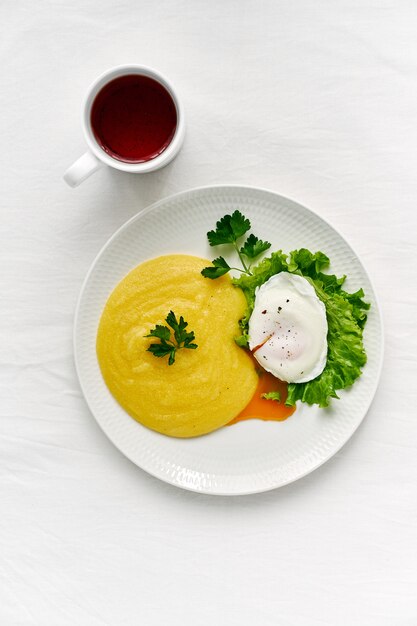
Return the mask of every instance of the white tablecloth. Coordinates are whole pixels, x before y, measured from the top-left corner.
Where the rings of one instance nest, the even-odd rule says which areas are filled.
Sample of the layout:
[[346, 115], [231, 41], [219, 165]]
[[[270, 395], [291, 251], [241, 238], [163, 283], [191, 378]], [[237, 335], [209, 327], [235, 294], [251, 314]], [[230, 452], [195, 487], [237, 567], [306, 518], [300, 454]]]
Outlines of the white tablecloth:
[[[0, 162], [2, 175], [0, 249], [1, 292], [0, 445], [0, 626], [189, 626], [353, 626], [414, 626], [417, 622], [417, 339], [416, 335], [417, 169], [417, 6], [412, 0], [224, 1], [67, 0], [1, 2]], [[249, 184], [273, 189], [318, 211], [346, 236], [363, 260], [379, 294], [386, 327], [385, 364], [377, 396], [361, 428], [335, 458], [309, 476], [285, 488], [260, 495], [227, 499], [188, 493], [154, 480], [123, 457], [103, 435], [84, 403], [75, 374], [71, 336], [74, 308], [81, 283], [96, 253], [116, 228], [147, 204], [186, 188], [223, 182]], [[167, 74], [182, 95], [187, 113], [187, 137], [179, 157], [165, 169], [141, 178], [103, 168], [75, 191], [60, 179], [64, 170], [85, 149], [80, 124], [81, 100], [90, 82], [106, 68], [128, 61], [150, 65]]]

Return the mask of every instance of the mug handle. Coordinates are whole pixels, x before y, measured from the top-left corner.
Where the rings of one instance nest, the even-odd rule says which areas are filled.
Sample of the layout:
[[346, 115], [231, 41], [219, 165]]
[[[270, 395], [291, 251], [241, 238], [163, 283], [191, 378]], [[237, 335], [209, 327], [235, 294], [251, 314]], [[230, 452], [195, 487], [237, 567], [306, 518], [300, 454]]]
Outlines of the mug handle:
[[76, 187], [80, 184], [101, 167], [102, 163], [91, 151], [87, 151], [68, 168], [64, 174], [63, 177], [66, 183], [71, 187]]

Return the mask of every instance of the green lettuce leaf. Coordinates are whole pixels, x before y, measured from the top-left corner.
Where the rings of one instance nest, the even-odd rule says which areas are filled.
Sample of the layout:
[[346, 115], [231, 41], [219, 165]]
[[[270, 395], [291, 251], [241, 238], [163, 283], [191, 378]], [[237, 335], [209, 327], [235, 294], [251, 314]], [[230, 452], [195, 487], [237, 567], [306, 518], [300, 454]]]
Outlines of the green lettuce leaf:
[[322, 272], [331, 264], [328, 258], [323, 252], [313, 253], [306, 249], [300, 249], [290, 253], [289, 258], [279, 250], [253, 268], [253, 276], [243, 275], [233, 280], [234, 284], [243, 290], [249, 307], [241, 321], [242, 336], [237, 339], [237, 343], [242, 346], [248, 346], [248, 324], [254, 305], [256, 288], [265, 282], [272, 276], [282, 271], [286, 271], [303, 276], [308, 279], [315, 289], [317, 296], [325, 303], [328, 326], [328, 346], [327, 363], [322, 373], [311, 381], [304, 383], [289, 383], [286, 405], [293, 406], [298, 399], [310, 405], [317, 404], [321, 407], [328, 406], [331, 398], [338, 398], [337, 391], [350, 386], [361, 374], [361, 369], [367, 361], [363, 345], [363, 330], [370, 305], [363, 300], [364, 294], [363, 289], [351, 294], [342, 289], [346, 276], [339, 277]]

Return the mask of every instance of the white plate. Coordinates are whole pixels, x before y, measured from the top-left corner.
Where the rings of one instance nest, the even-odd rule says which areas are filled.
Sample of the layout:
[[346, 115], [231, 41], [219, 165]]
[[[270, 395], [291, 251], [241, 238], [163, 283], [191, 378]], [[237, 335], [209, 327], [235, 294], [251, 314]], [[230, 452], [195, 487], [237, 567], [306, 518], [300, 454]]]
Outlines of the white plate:
[[[269, 191], [242, 186], [217, 186], [191, 190], [165, 199], [145, 209], [130, 220], [113, 235], [96, 258], [83, 285], [76, 314], [74, 333], [76, 367], [85, 398], [94, 416], [108, 437], [121, 452], [140, 467], [156, 477], [179, 487], [200, 492], [223, 495], [247, 494], [269, 490], [291, 482], [309, 473], [334, 455], [350, 437], [363, 419], [375, 393], [379, 379], [383, 352], [383, 336], [380, 314], [370, 280], [359, 259], [344, 239], [329, 224], [305, 207]], [[300, 404], [292, 417], [283, 422], [246, 421], [195, 439], [174, 439], [154, 432], [134, 421], [115, 401], [103, 381], [96, 356], [95, 344], [99, 318], [108, 297], [115, 286], [130, 270], [146, 259], [169, 253], [190, 253], [210, 259], [217, 255], [217, 250], [208, 246], [206, 234], [224, 214], [232, 212], [236, 207], [250, 219], [254, 233], [272, 243], [272, 250], [282, 249], [286, 252], [302, 247], [325, 252], [331, 258], [331, 272], [349, 275], [345, 285], [351, 292], [363, 287], [367, 299], [372, 304], [364, 336], [368, 360], [361, 378], [326, 410]]]

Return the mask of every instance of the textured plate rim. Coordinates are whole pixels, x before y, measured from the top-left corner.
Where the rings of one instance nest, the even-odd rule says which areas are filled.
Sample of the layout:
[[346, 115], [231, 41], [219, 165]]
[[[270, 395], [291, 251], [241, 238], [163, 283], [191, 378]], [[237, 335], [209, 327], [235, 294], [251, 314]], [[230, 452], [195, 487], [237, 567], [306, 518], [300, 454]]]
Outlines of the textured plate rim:
[[[380, 381], [384, 357], [385, 341], [384, 324], [379, 299], [373, 283], [360, 257], [352, 246], [337, 228], [315, 211], [297, 202], [270, 189], [256, 186], [236, 184], [227, 184], [223, 184], [196, 186], [167, 196], [145, 207], [126, 221], [112, 234], [101, 248], [93, 260], [82, 283], [75, 309], [73, 329], [73, 343], [75, 368], [82, 393], [89, 410], [102, 431], [115, 447], [136, 466], [150, 475], [170, 485], [189, 491], [202, 494], [220, 496], [237, 496], [252, 495], [269, 491], [288, 485], [308, 475], [323, 465], [339, 452], [344, 445], [349, 441], [362, 423], [373, 401]], [[283, 200], [288, 201], [308, 212], [336, 233], [352, 252], [356, 258], [373, 291], [374, 299], [379, 318], [380, 340], [379, 363], [368, 402], [364, 407], [361, 417], [346, 437], [342, 438], [338, 445], [316, 463], [286, 480], [277, 481], [276, 484], [271, 484], [255, 488], [229, 492], [221, 489], [199, 488], [181, 483], [174, 478], [160, 474], [142, 466], [134, 459], [117, 445], [97, 417], [88, 399], [88, 395], [85, 390], [81, 373], [77, 348], [77, 336], [80, 313], [84, 292], [91, 276], [101, 258], [117, 237], [134, 222], [147, 213], [153, 211], [163, 204], [187, 195], [209, 190], [226, 190], [229, 189], [266, 193]]]

